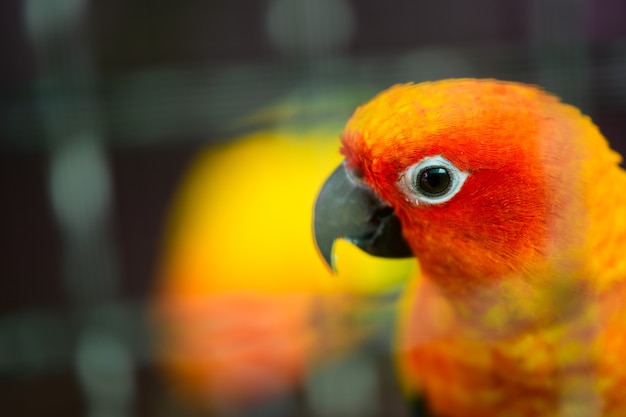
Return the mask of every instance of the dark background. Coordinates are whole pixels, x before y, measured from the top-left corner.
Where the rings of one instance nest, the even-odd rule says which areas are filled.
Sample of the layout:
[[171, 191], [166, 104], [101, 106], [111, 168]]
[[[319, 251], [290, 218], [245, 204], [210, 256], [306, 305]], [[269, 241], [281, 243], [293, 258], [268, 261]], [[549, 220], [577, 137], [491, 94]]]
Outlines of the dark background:
[[[302, 102], [339, 89], [351, 92], [346, 103], [334, 107], [332, 118], [345, 119], [354, 105], [392, 83], [461, 76], [492, 77], [540, 84], [590, 114], [615, 148], [626, 153], [626, 2], [619, 0], [452, 1], [322, 1], [306, 0], [280, 1], [46, 0], [3, 0], [0, 7], [0, 414], [13, 416], [90, 415], [85, 393], [93, 383], [74, 371], [78, 358], [74, 347], [87, 323], [121, 332], [131, 351], [116, 358], [134, 358], [128, 369], [136, 378], [130, 409], [120, 415], [182, 415], [175, 409], [162, 408], [161, 389], [150, 362], [149, 334], [142, 323], [142, 310], [152, 288], [163, 223], [170, 199], [191, 157], [200, 149], [228, 139], [252, 127], [236, 123], [242, 117], [288, 96]], [[85, 163], [91, 174], [73, 176]]]

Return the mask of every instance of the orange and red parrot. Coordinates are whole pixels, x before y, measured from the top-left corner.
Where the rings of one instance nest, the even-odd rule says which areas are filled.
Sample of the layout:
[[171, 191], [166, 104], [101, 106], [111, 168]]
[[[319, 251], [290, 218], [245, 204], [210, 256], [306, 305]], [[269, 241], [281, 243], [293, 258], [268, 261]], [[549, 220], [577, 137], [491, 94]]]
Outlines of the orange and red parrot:
[[429, 411], [434, 416], [460, 417], [531, 416], [626, 416], [626, 174], [619, 166], [621, 159], [588, 117], [538, 87], [494, 80], [457, 79], [417, 84], [396, 85], [355, 110], [341, 137], [341, 152], [345, 158], [323, 186], [315, 206], [314, 230], [318, 249], [329, 265], [334, 265], [333, 246], [336, 238], [346, 239], [370, 254], [387, 257], [416, 256], [420, 271], [404, 291], [397, 334], [397, 367], [404, 391], [413, 398], [424, 397]]

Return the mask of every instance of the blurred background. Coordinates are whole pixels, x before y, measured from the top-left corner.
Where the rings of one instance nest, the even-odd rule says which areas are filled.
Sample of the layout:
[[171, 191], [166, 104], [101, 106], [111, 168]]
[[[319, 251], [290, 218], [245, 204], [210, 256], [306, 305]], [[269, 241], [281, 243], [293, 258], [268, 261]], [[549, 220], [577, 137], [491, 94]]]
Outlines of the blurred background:
[[354, 107], [390, 84], [455, 77], [491, 77], [539, 84], [589, 113], [615, 148], [626, 153], [626, 3], [621, 0], [436, 1], [312, 0], [181, 0], [3, 0], [0, 5], [0, 231], [0, 414], [10, 416], [408, 416], [393, 379], [392, 359], [394, 305], [414, 261], [374, 261], [345, 244], [337, 248], [339, 277], [331, 276], [316, 254], [310, 235], [311, 208], [318, 188], [339, 161], [336, 139]]

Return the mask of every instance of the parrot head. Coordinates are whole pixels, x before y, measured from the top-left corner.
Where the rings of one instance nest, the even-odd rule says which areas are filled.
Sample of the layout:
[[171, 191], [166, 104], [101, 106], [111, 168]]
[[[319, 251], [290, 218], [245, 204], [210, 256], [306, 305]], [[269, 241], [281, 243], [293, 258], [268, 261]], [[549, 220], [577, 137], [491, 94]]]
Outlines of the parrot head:
[[588, 224], [587, 206], [594, 197], [593, 190], [602, 177], [603, 167], [614, 166], [619, 159], [590, 120], [573, 107], [562, 103], [555, 97], [533, 86], [493, 80], [457, 79], [429, 83], [397, 85], [383, 92], [356, 110], [341, 136], [341, 151], [345, 159], [323, 186], [315, 206], [314, 230], [319, 251], [329, 265], [333, 265], [333, 242], [340, 236], [374, 255], [389, 257], [417, 256], [422, 273], [456, 301], [471, 295], [475, 301], [479, 289], [499, 288], [493, 295], [505, 301], [512, 291], [526, 291], [539, 280], [566, 278], [572, 291], [581, 291], [583, 280], [572, 279], [572, 274], [581, 275], [580, 250], [585, 247]]

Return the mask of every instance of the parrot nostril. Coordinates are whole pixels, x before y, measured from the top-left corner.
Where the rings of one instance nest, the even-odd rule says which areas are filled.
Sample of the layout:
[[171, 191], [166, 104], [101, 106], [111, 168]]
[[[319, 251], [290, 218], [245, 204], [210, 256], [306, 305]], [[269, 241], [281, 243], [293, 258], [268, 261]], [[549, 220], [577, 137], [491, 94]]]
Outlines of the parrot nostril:
[[357, 184], [364, 185], [364, 175], [362, 171], [358, 168], [346, 168], [346, 174], [349, 179], [354, 183]]

